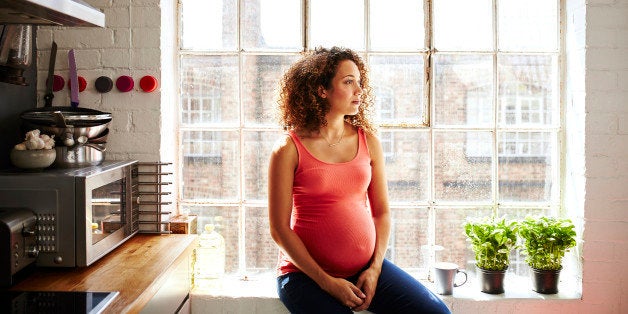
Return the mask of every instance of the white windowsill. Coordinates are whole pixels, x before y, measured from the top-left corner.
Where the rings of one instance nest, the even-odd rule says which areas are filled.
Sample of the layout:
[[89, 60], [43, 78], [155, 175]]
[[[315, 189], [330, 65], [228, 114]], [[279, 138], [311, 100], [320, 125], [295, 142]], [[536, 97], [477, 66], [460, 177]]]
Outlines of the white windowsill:
[[[219, 279], [195, 279], [195, 285], [191, 292], [192, 308], [192, 313], [202, 313], [194, 311], [195, 305], [201, 308], [214, 307], [218, 306], [223, 308], [222, 313], [244, 313], [248, 310], [256, 310], [259, 314], [270, 307], [275, 311], [283, 307], [278, 299], [274, 274], [269, 273], [245, 278], [241, 276], [232, 275]], [[581, 298], [581, 292], [574, 290], [578, 287], [572, 278], [561, 278], [558, 289], [560, 293], [554, 294], [540, 294], [533, 291], [531, 287], [530, 279], [525, 277], [516, 277], [508, 273], [504, 285], [505, 293], [494, 295], [481, 292], [480, 288], [474, 277], [470, 273], [469, 281], [462, 286], [454, 288], [453, 295], [444, 296], [439, 295], [448, 306], [461, 302], [513, 300], [577, 300]], [[421, 280], [424, 285], [435, 292], [433, 283]]]

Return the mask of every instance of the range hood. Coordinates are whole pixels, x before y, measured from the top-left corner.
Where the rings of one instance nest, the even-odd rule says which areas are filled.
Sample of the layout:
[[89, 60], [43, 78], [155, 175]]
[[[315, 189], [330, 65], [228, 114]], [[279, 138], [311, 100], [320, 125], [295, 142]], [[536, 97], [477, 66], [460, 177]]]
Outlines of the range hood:
[[30, 24], [47, 25], [70, 26], [92, 26], [105, 27], [105, 14], [81, 0], [0, 0], [0, 24]]

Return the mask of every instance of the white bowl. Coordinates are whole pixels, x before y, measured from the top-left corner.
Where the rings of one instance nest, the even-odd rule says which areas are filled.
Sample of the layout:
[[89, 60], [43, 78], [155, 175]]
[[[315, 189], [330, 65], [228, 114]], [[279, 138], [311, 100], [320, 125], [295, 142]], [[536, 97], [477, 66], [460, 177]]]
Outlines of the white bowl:
[[56, 156], [56, 150], [54, 149], [23, 150], [18, 150], [12, 149], [10, 153], [10, 159], [13, 165], [18, 168], [25, 169], [42, 169], [48, 167], [54, 163]]

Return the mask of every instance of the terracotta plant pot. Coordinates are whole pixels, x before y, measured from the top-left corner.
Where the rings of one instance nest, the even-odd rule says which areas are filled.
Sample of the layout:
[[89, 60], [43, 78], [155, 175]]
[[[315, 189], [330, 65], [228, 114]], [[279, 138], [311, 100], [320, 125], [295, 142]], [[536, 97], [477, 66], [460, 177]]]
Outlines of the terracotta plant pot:
[[506, 270], [486, 270], [476, 267], [479, 281], [481, 286], [481, 291], [485, 293], [492, 294], [499, 294], [504, 293], [504, 289], [503, 284], [505, 276]]
[[533, 290], [539, 293], [546, 294], [556, 294], [558, 291], [558, 286], [560, 271], [562, 270], [540, 270], [532, 268], [532, 278]]

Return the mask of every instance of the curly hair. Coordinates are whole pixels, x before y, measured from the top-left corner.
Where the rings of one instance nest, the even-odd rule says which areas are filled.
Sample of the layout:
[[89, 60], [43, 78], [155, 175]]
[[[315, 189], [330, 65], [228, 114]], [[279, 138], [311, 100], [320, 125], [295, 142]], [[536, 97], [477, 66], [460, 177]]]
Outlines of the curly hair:
[[318, 92], [320, 86], [329, 89], [340, 62], [346, 60], [353, 61], [358, 67], [360, 74], [360, 84], [363, 91], [361, 95], [361, 102], [357, 115], [345, 116], [345, 120], [352, 125], [360, 127], [368, 132], [374, 132], [375, 128], [371, 120], [371, 116], [374, 105], [371, 87], [369, 83], [368, 70], [365, 64], [357, 53], [349, 49], [337, 47], [329, 49], [319, 47], [313, 51], [308, 52], [285, 72], [280, 82], [279, 88], [278, 111], [278, 120], [285, 130], [296, 130], [313, 132], [326, 125], [325, 115], [329, 112], [331, 107], [327, 100], [321, 97]]

